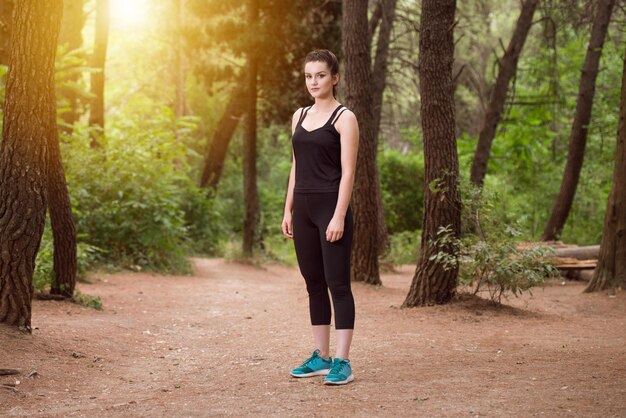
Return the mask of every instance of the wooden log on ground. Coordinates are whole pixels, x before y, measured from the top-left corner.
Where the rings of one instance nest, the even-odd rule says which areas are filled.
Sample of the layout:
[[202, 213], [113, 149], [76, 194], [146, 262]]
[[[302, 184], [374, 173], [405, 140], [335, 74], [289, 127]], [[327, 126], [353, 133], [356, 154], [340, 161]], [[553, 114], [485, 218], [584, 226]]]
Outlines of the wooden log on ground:
[[575, 258], [567, 257], [556, 257], [551, 260], [555, 267], [565, 270], [570, 269], [577, 270], [575, 269], [581, 270], [594, 269], [598, 263], [596, 259], [583, 260], [579, 260]]
[[599, 245], [595, 245], [593, 246], [574, 247], [564, 248], [556, 248], [555, 253], [556, 257], [561, 258], [574, 258], [580, 260], [586, 260], [597, 259], [599, 255]]

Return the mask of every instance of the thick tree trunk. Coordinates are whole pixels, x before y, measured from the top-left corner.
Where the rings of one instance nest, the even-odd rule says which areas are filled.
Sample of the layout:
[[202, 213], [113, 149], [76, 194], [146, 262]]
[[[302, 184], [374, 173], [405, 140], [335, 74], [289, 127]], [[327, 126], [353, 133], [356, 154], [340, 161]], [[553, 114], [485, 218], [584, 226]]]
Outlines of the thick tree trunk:
[[77, 242], [75, 225], [73, 221], [69, 194], [63, 167], [57, 131], [49, 138], [48, 147], [48, 171], [47, 188], [48, 206], [50, 215], [54, 246], [54, 272], [55, 278], [51, 290], [51, 294], [59, 294], [68, 298], [72, 297], [75, 289], [77, 270]]
[[[84, 0], [64, 0], [64, 6], [63, 17], [59, 39], [59, 44], [65, 46], [65, 51], [73, 51], [81, 48], [83, 44], [82, 31], [85, 24], [86, 16], [83, 10]], [[76, 92], [68, 89], [65, 93], [69, 103], [69, 111], [60, 115], [64, 123], [59, 127], [65, 132], [70, 134], [73, 130], [73, 126], [79, 116], [78, 109], [78, 96]], [[68, 75], [67, 80], [72, 83], [78, 83], [82, 75], [74, 72]]]
[[611, 0], [597, 1], [596, 14], [594, 19], [589, 43], [582, 71], [579, 87], [579, 91], [574, 119], [571, 131], [567, 161], [559, 193], [556, 199], [541, 239], [543, 242], [557, 239], [560, 235], [567, 219], [573, 202], [584, 158], [588, 127], [590, 121], [595, 89], [595, 84], [604, 42], [615, 1]]
[[[383, 97], [386, 81], [388, 62], [388, 54], [391, 34], [395, 17], [395, 13], [397, 0], [380, 0], [376, 10], [380, 10], [380, 24], [378, 32], [376, 51], [372, 73], [372, 97], [373, 127], [375, 139], [377, 145], [380, 129], [380, 124], [382, 111]], [[388, 232], [385, 221], [382, 200], [379, 201], [378, 214], [378, 235], [379, 255], [383, 255], [388, 246]], [[379, 189], [377, 193], [381, 196], [380, 185], [377, 181], [376, 186]], [[372, 21], [370, 21], [370, 32], [372, 28]]]
[[244, 83], [239, 83], [237, 88], [232, 93], [230, 99], [213, 135], [205, 161], [204, 167], [200, 183], [200, 187], [210, 187], [210, 194], [216, 190], [220, 180], [228, 147], [243, 113], [243, 98], [245, 94]]
[[[256, 47], [253, 42], [249, 46], [247, 67], [248, 85], [246, 97], [246, 117], [244, 135], [244, 153], [243, 158], [245, 213], [243, 239], [243, 253], [245, 257], [253, 256], [253, 250], [259, 219], [259, 206], [257, 184], [257, 171], [256, 167], [257, 155], [257, 70], [258, 59]], [[259, 0], [249, 0], [248, 11], [248, 30], [253, 34], [258, 25], [259, 13]]]
[[91, 72], [91, 92], [93, 96], [90, 107], [89, 125], [91, 129], [91, 143], [92, 147], [100, 147], [99, 138], [104, 131], [104, 87], [106, 56], [108, 44], [108, 37], [110, 17], [109, 4], [109, 0], [96, 0], [96, 17], [95, 40], [92, 62], [92, 67], [97, 71]]
[[352, 203], [354, 218], [354, 229], [351, 276], [353, 281], [361, 281], [372, 284], [380, 284], [379, 265], [378, 259], [379, 251], [378, 235], [379, 209], [381, 200], [376, 163], [376, 143], [373, 123], [371, 65], [367, 13], [367, 2], [359, 0], [344, 0], [342, 19], [342, 46], [344, 58], [345, 100], [346, 106], [354, 112], [359, 123], [360, 139]]
[[12, 28], [11, 51], [4, 108], [3, 140], [0, 149], [0, 322], [19, 326], [29, 331], [31, 326], [32, 275], [45, 221], [47, 158], [47, 147], [56, 130], [56, 103], [54, 89], [54, 73], [55, 55], [62, 12], [62, 0], [17, 1]]
[[0, 65], [7, 65], [9, 61], [10, 51], [10, 44], [12, 20], [15, 0], [4, 0], [0, 2]]
[[605, 216], [603, 235], [600, 248], [598, 263], [593, 276], [585, 292], [599, 291], [604, 289], [620, 287], [626, 288], [626, 150], [626, 57], [625, 55], [621, 91], [621, 100], [619, 122], [616, 145], [616, 153], [613, 177], [613, 182]]
[[532, 23], [533, 16], [539, 0], [527, 0], [522, 3], [522, 9], [509, 45], [503, 56], [498, 62], [499, 69], [495, 84], [491, 93], [482, 128], [481, 128], [472, 166], [470, 179], [474, 185], [482, 187], [486, 173], [492, 144], [503, 112], [508, 91], [509, 82], [515, 76], [519, 58]]
[[451, 299], [455, 291], [458, 272], [458, 265], [446, 269], [442, 263], [430, 259], [433, 255], [441, 251], [452, 253], [454, 248], [436, 246], [431, 242], [438, 238], [437, 233], [441, 227], [449, 227], [454, 237], [458, 236], [460, 229], [460, 214], [461, 204], [457, 184], [459, 172], [455, 133], [455, 113], [452, 77], [452, 68], [454, 57], [453, 29], [456, 4], [456, 0], [423, 0], [420, 28], [419, 55], [419, 70], [422, 127], [423, 131], [425, 169], [424, 188], [424, 206], [423, 229], [419, 259], [410, 290], [404, 302], [403, 307], [419, 306], [446, 303]]

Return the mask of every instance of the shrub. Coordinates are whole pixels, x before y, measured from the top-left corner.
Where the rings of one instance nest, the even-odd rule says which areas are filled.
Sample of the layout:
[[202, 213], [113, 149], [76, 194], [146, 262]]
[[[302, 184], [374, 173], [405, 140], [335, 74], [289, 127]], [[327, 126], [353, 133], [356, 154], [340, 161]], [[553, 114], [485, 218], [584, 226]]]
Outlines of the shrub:
[[461, 189], [463, 197], [463, 216], [464, 230], [474, 232], [468, 232], [460, 238], [454, 237], [450, 226], [442, 227], [438, 230], [437, 237], [431, 244], [440, 249], [431, 259], [441, 263], [447, 268], [459, 266], [459, 283], [468, 286], [474, 294], [486, 289], [492, 302], [500, 303], [502, 296], [506, 297], [510, 293], [517, 297], [525, 291], [531, 292], [532, 287], [543, 284], [546, 277], [555, 275], [559, 272], [548, 260], [548, 256], [553, 253], [552, 249], [539, 244], [521, 247], [517, 239], [520, 234], [516, 228], [499, 222], [496, 217], [489, 216], [498, 197], [484, 190], [482, 196], [478, 189], [464, 185]]
[[423, 162], [421, 156], [415, 153], [404, 154], [397, 150], [383, 149], [378, 155], [378, 165], [380, 176], [384, 214], [389, 234], [394, 234], [405, 231], [414, 231], [422, 228], [423, 204], [423, 187], [424, 175]]
[[107, 136], [101, 138], [101, 149], [90, 149], [88, 132], [77, 130], [69, 142], [63, 144], [67, 175], [77, 229], [84, 236], [87, 243], [102, 249], [102, 256], [115, 265], [126, 267], [132, 266], [172, 273], [183, 273], [191, 271], [186, 257], [188, 251], [186, 237], [189, 219], [185, 219], [183, 203], [192, 191], [184, 163], [187, 147], [175, 138], [174, 129], [170, 129], [173, 117], [166, 109], [160, 114], [153, 115], [153, 120], [145, 121], [141, 124], [129, 119], [122, 120], [107, 130]]
[[[39, 251], [37, 255], [33, 277], [33, 284], [36, 290], [41, 292], [50, 287], [54, 281], [53, 238], [49, 220], [48, 220], [42, 239]], [[84, 237], [78, 236], [77, 249], [77, 281], [87, 282], [86, 275], [87, 271], [97, 262], [99, 254], [102, 253], [100, 249], [87, 243], [81, 241]]]
[[381, 261], [384, 266], [384, 264], [396, 266], [404, 264], [412, 264], [416, 263], [418, 258], [421, 238], [421, 231], [417, 231], [403, 231], [389, 236], [389, 250]]

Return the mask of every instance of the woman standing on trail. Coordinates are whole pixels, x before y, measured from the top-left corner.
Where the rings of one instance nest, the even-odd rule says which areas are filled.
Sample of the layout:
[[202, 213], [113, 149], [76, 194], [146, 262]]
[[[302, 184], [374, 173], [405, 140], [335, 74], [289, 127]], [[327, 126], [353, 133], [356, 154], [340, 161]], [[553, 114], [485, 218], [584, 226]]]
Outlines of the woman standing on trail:
[[[312, 106], [298, 109], [293, 115], [292, 126], [293, 161], [286, 198], [282, 230], [287, 238], [293, 239], [300, 270], [305, 280], [309, 299], [309, 306], [315, 350], [311, 356], [298, 367], [290, 371], [293, 377], [305, 377], [325, 375], [324, 384], [339, 385], [351, 382], [354, 378], [348, 357], [354, 329], [355, 308], [350, 281], [350, 257], [353, 231], [351, 210], [349, 205], [353, 187], [359, 136], [358, 124], [355, 115], [336, 100], [336, 86], [339, 81], [339, 66], [336, 56], [328, 50], [315, 50], [307, 55], [304, 62], [304, 72], [307, 89], [316, 102]], [[331, 311], [328, 289], [332, 297], [335, 316], [336, 339], [337, 345], [334, 360], [329, 354]]]

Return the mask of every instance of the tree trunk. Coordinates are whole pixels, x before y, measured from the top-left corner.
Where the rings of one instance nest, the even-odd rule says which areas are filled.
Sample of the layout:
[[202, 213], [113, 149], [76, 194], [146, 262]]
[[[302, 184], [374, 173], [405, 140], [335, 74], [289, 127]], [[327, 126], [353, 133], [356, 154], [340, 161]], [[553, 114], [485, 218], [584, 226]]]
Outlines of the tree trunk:
[[352, 203], [354, 218], [354, 229], [351, 277], [353, 281], [361, 281], [372, 284], [381, 284], [378, 259], [379, 251], [378, 238], [379, 209], [381, 200], [376, 163], [376, 143], [373, 123], [371, 65], [367, 13], [367, 2], [359, 0], [344, 0], [342, 18], [342, 46], [344, 58], [345, 100], [346, 106], [354, 112], [359, 123], [360, 139]]
[[243, 106], [242, 99], [245, 94], [244, 83], [238, 83], [238, 87], [232, 92], [230, 99], [213, 135], [205, 161], [204, 169], [202, 175], [200, 183], [200, 187], [209, 187], [211, 193], [216, 190], [220, 180], [228, 147], [243, 113]]
[[185, 59], [183, 45], [183, 36], [182, 31], [184, 27], [184, 0], [175, 0], [176, 28], [175, 57], [174, 61], [175, 83], [176, 86], [174, 110], [176, 119], [186, 115], [185, 84]]
[[3, 139], [0, 150], [0, 322], [18, 326], [31, 332], [31, 304], [33, 291], [32, 278], [35, 260], [40, 244], [45, 222], [47, 149], [51, 138], [55, 137], [56, 127], [56, 103], [54, 89], [54, 74], [55, 56], [62, 11], [62, 0], [22, 1], [16, 3], [12, 29], [10, 62], [7, 78], [4, 111]]
[[[256, 167], [257, 155], [257, 68], [258, 59], [255, 42], [250, 42], [247, 59], [247, 74], [248, 78], [247, 83], [248, 88], [246, 96], [246, 117], [244, 135], [244, 153], [243, 158], [245, 213], [243, 239], [243, 253], [245, 257], [252, 257], [259, 218], [259, 207], [257, 185], [257, 171]], [[248, 7], [248, 31], [253, 34], [258, 26], [259, 12], [259, 0], [249, 0]]]
[[[378, 140], [380, 129], [384, 89], [385, 89], [388, 64], [388, 55], [391, 33], [395, 16], [396, 4], [397, 0], [380, 0], [377, 7], [380, 12], [380, 17], [381, 23], [379, 27], [376, 51], [372, 73], [372, 96], [373, 128], [376, 146], [378, 144]], [[383, 255], [388, 246], [388, 232], [385, 221], [382, 203], [380, 198], [378, 210], [378, 235], [379, 255]], [[379, 189], [377, 193], [381, 196], [380, 185], [377, 181], [375, 186]], [[372, 22], [369, 23], [370, 31], [373, 26]]]
[[[84, 0], [64, 0], [64, 6], [63, 17], [59, 39], [59, 45], [65, 45], [65, 51], [67, 52], [76, 50], [82, 47], [83, 43], [82, 33], [85, 23], [86, 17], [83, 10]], [[73, 130], [73, 126], [79, 116], [78, 109], [78, 94], [69, 88], [65, 94], [69, 103], [69, 110], [60, 116], [64, 123], [59, 127], [66, 133], [71, 134]], [[67, 81], [73, 83], [78, 83], [81, 78], [81, 74], [73, 72], [67, 76]]]
[[14, 7], [14, 0], [4, 0], [0, 2], [0, 65], [8, 65], [10, 53], [10, 42], [11, 36], [12, 18]]
[[73, 221], [69, 194], [61, 158], [58, 136], [55, 129], [54, 135], [50, 136], [48, 144], [48, 171], [47, 188], [48, 206], [50, 215], [54, 246], [54, 271], [55, 279], [51, 288], [51, 293], [61, 295], [68, 298], [72, 297], [75, 289], [77, 270], [77, 243], [75, 226]]
[[597, 2], [596, 13], [593, 23], [590, 39], [582, 71], [579, 87], [579, 91], [574, 119], [570, 135], [568, 157], [559, 193], [556, 199], [541, 239], [543, 241], [556, 240], [560, 235], [567, 219], [573, 202], [584, 158], [588, 127], [590, 120], [595, 90], [595, 84], [603, 46], [615, 1], [611, 0]]
[[372, 100], [373, 126], [376, 143], [378, 143], [381, 117], [382, 111], [383, 95], [386, 83], [387, 70], [388, 66], [388, 55], [391, 33], [395, 17], [395, 13], [397, 0], [380, 0], [381, 22], [379, 27], [376, 48], [376, 53], [371, 77], [372, 85]]
[[471, 170], [471, 182], [478, 187], [482, 187], [486, 173], [492, 144], [504, 109], [509, 83], [516, 73], [518, 61], [532, 23], [533, 16], [539, 0], [527, 0], [522, 3], [522, 9], [509, 45], [503, 56], [498, 62], [499, 71], [493, 88], [480, 132]]
[[423, 0], [420, 28], [419, 55], [419, 72], [425, 172], [424, 185], [424, 206], [423, 229], [419, 259], [410, 290], [404, 302], [403, 307], [419, 306], [446, 303], [452, 298], [455, 290], [458, 271], [458, 265], [446, 269], [443, 264], [430, 258], [440, 251], [453, 254], [456, 249], [449, 247], [436, 246], [431, 242], [438, 238], [437, 232], [442, 227], [450, 227], [453, 236], [457, 237], [460, 230], [460, 215], [461, 203], [457, 185], [459, 172], [455, 133], [455, 113], [452, 76], [452, 68], [454, 57], [453, 29], [456, 4], [456, 0]]
[[613, 182], [605, 216], [604, 227], [597, 267], [589, 284], [585, 291], [590, 292], [619, 287], [626, 288], [626, 161], [626, 57], [625, 55], [621, 91], [621, 100], [619, 122], [616, 145], [616, 153], [613, 177]]
[[96, 17], [95, 40], [92, 62], [92, 67], [97, 71], [91, 72], [91, 92], [93, 96], [91, 101], [89, 122], [92, 148], [100, 147], [99, 138], [104, 133], [104, 91], [105, 69], [106, 58], [110, 17], [109, 0], [96, 0]]

